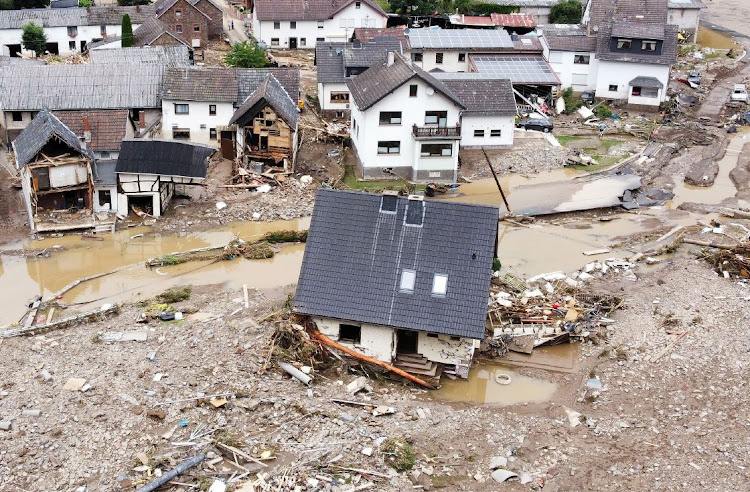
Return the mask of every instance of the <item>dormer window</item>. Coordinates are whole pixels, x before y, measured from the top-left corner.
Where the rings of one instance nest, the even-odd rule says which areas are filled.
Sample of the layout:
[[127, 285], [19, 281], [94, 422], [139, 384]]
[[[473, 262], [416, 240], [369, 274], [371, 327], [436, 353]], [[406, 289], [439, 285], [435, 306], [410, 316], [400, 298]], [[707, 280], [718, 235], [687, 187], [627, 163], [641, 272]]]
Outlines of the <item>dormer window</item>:
[[448, 275], [436, 273], [433, 278], [432, 294], [433, 296], [444, 297], [447, 292], [447, 287]]
[[400, 285], [400, 292], [407, 293], [413, 293], [414, 291], [416, 275], [416, 271], [411, 269], [403, 269], [401, 274]]
[[397, 192], [387, 192], [382, 195], [381, 201], [380, 212], [389, 213], [396, 213], [397, 209]]
[[617, 42], [617, 49], [620, 50], [630, 50], [632, 45], [632, 40], [628, 39], [618, 39]]
[[424, 215], [424, 203], [421, 196], [410, 195], [409, 198], [408, 204], [405, 216], [405, 224], [409, 226], [421, 227], [423, 225]]
[[648, 40], [644, 40], [641, 47], [642, 51], [647, 51], [652, 52], [656, 51], [657, 42], [655, 41]]

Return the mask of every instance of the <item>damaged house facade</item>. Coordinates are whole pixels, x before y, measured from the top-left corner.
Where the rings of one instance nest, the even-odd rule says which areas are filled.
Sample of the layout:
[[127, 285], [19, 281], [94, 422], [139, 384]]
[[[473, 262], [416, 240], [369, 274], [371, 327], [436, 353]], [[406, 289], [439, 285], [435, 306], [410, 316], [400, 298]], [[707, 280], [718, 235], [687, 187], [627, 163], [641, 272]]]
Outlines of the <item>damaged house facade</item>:
[[144, 140], [137, 139], [123, 141], [120, 150], [115, 169], [118, 184], [117, 209], [119, 215], [128, 215], [130, 211], [141, 212], [157, 217], [163, 214], [175, 192], [176, 188], [186, 186], [202, 186], [205, 180], [210, 157], [216, 152], [215, 148], [190, 143], [162, 140]]
[[499, 210], [493, 207], [423, 199], [418, 196], [399, 196], [391, 192], [382, 195], [366, 193], [320, 189], [317, 194], [295, 299], [295, 312], [311, 316], [323, 334], [343, 345], [424, 378], [439, 377], [441, 372], [466, 377], [476, 348], [484, 337], [489, 290], [497, 239]]
[[93, 209], [93, 154], [77, 136], [49, 111], [42, 109], [13, 142], [12, 146], [18, 171], [21, 179], [22, 191], [32, 233], [41, 232], [92, 228], [96, 225]]

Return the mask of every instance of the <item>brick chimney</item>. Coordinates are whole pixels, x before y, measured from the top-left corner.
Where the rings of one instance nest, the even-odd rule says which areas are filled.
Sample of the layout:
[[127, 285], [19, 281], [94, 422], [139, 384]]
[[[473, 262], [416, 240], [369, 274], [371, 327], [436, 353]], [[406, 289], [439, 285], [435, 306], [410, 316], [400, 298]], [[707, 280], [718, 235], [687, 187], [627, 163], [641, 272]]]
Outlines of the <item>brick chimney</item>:
[[635, 17], [636, 23], [642, 24], [644, 20], [644, 16], [642, 15], [636, 15]]
[[140, 5], [136, 5], [136, 13], [140, 13], [141, 9], [140, 10]]
[[141, 110], [138, 115], [139, 119], [139, 128], [141, 132], [146, 129], [146, 124], [145, 111]]

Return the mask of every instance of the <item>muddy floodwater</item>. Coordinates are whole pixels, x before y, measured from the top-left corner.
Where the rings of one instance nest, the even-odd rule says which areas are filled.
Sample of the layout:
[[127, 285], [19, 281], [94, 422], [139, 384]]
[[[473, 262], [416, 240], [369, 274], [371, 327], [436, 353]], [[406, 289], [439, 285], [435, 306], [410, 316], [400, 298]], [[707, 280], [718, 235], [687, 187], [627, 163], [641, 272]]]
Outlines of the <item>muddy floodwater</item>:
[[[81, 235], [71, 234], [62, 237], [21, 241], [4, 245], [0, 252], [0, 326], [18, 321], [26, 311], [25, 302], [36, 295], [48, 296], [79, 278], [118, 269], [116, 273], [87, 282], [65, 294], [62, 302], [84, 309], [98, 303], [132, 301], [147, 298], [175, 285], [191, 284], [196, 285], [225, 284], [231, 287], [272, 288], [296, 283], [304, 250], [303, 244], [286, 246], [273, 258], [266, 260], [237, 260], [216, 263], [193, 262], [156, 269], [148, 269], [144, 263], [146, 259], [174, 252], [225, 244], [236, 235], [246, 240], [258, 239], [267, 232], [281, 230], [306, 230], [309, 226], [309, 218], [289, 221], [235, 223], [205, 232], [190, 234], [162, 235], [147, 227], [127, 229], [103, 237], [101, 241], [82, 239]], [[49, 257], [22, 257], [10, 251], [29, 250], [48, 250]]]
[[697, 43], [702, 46], [715, 49], [734, 49], [742, 52], [743, 48], [742, 46], [734, 42], [731, 37], [717, 31], [704, 27], [699, 27], [697, 38]]

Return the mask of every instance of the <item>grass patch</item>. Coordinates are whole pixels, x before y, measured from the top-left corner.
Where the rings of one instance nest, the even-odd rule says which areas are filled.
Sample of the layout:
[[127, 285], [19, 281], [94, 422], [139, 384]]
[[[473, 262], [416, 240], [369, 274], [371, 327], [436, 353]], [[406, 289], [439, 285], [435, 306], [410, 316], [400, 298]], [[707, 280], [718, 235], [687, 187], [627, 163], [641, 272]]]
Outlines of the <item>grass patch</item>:
[[167, 290], [156, 296], [155, 300], [159, 302], [169, 304], [178, 302], [183, 301], [189, 299], [192, 291], [192, 285], [186, 285], [188, 286], [177, 287]]
[[274, 251], [266, 241], [250, 244], [244, 249], [243, 256], [248, 259], [266, 259], [274, 257]]
[[412, 469], [415, 462], [415, 454], [411, 445], [402, 438], [389, 438], [382, 443], [381, 452], [384, 456], [385, 461], [393, 468], [400, 472]]
[[556, 137], [560, 144], [564, 146], [568, 145], [571, 142], [576, 141], [581, 139], [584, 137], [576, 136], [558, 136]]
[[155, 261], [159, 263], [163, 266], [170, 265], [176, 265], [182, 263], [181, 259], [175, 255], [171, 254], [167, 254], [156, 258]]
[[432, 477], [432, 483], [433, 487], [438, 488], [445, 488], [450, 487], [451, 489], [455, 489], [455, 485], [460, 482], [464, 480], [464, 476], [444, 475], [437, 475]]
[[414, 185], [401, 178], [390, 180], [357, 180], [354, 165], [346, 165], [344, 175], [342, 178], [342, 182], [347, 189], [379, 192], [385, 190], [391, 190], [402, 191], [408, 194], [418, 191], [423, 191], [426, 185]]
[[284, 231], [278, 231], [267, 233], [261, 240], [272, 244], [277, 243], [306, 242], [308, 231], [295, 231], [288, 230]]

